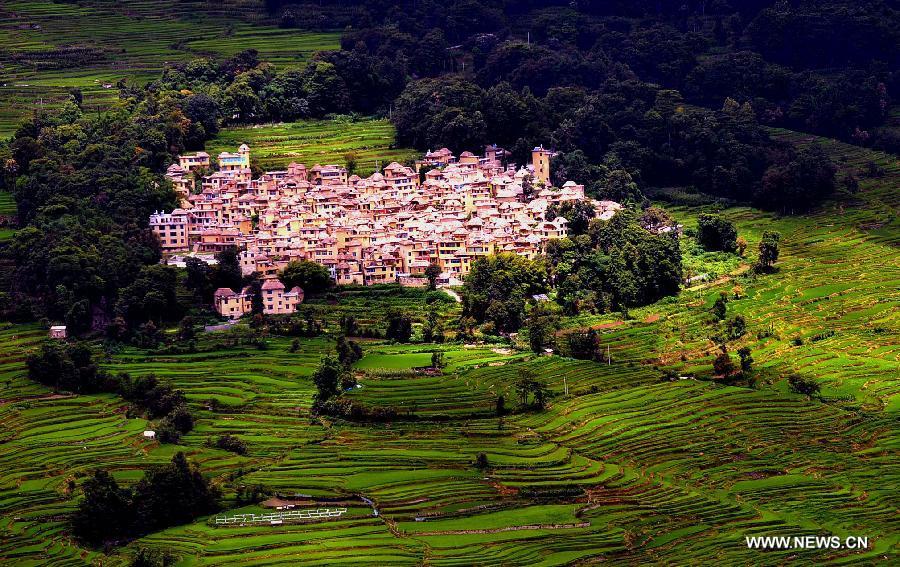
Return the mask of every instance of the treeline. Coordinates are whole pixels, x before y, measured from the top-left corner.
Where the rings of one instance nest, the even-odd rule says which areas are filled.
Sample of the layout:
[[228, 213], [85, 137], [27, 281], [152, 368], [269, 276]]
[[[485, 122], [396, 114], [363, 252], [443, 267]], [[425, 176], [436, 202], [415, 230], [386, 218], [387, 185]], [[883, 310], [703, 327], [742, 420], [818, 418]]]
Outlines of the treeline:
[[219, 509], [220, 490], [204, 478], [196, 463], [190, 463], [182, 452], [178, 452], [168, 464], [152, 468], [146, 471], [143, 478], [132, 488], [122, 488], [110, 473], [99, 468], [83, 484], [84, 496], [71, 520], [73, 534], [86, 544], [93, 546], [112, 546], [171, 526], [189, 523], [197, 517], [215, 512]]
[[117, 394], [132, 404], [137, 411], [131, 410], [132, 414], [144, 415], [148, 420], [157, 420], [156, 430], [158, 439], [165, 443], [177, 443], [182, 435], [193, 429], [194, 419], [187, 405], [187, 401], [183, 392], [161, 382], [153, 375], [133, 377], [126, 373], [113, 374], [98, 368], [93, 359], [91, 350], [84, 343], [45, 342], [38, 351], [30, 354], [26, 360], [29, 378], [54, 389], [58, 392], [70, 392], [80, 394], [108, 392]]
[[302, 70], [294, 70], [278, 73], [272, 64], [259, 61], [256, 50], [246, 50], [227, 60], [219, 62], [209, 59], [197, 59], [184, 63], [176, 63], [165, 68], [160, 79], [149, 84], [147, 88], [151, 92], [182, 93], [184, 114], [191, 120], [194, 136], [191, 145], [201, 147], [204, 139], [217, 133], [221, 124], [259, 123], [269, 121], [287, 121], [349, 112], [351, 108], [351, 88], [346, 81], [350, 76], [349, 71], [341, 74], [331, 61], [329, 53], [320, 53]]

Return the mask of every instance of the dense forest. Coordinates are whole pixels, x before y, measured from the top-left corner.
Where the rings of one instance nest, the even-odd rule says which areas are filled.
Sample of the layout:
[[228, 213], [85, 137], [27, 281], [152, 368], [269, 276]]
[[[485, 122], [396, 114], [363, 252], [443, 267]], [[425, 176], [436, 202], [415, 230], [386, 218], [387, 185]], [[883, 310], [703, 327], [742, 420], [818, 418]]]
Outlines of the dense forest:
[[348, 86], [368, 85], [379, 89], [351, 89], [351, 105], [364, 111], [387, 106], [400, 94], [397, 76], [419, 79], [449, 74], [465, 75], [486, 90], [504, 80], [517, 90], [526, 88], [538, 98], [557, 87], [599, 88], [610, 79], [628, 76], [665, 88], [680, 90], [690, 103], [720, 108], [726, 98], [750, 104], [760, 123], [783, 126], [897, 151], [897, 134], [881, 127], [886, 120], [892, 93], [897, 93], [900, 56], [900, 16], [893, 2], [883, 0], [769, 1], [730, 2], [726, 0], [664, 1], [512, 1], [488, 3], [466, 0], [456, 2], [382, 0], [369, 2], [347, 0], [327, 3], [267, 1], [271, 15], [284, 26], [346, 28], [340, 53], [327, 55], [342, 77], [352, 77]]

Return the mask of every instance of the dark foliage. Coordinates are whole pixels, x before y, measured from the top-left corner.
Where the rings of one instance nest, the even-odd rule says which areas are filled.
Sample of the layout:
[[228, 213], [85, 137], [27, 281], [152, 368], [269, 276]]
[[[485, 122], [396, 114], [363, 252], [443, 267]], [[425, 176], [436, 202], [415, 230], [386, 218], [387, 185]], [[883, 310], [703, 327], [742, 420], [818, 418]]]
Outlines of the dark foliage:
[[673, 233], [655, 234], [643, 228], [634, 212], [621, 211], [608, 221], [595, 220], [591, 222], [588, 234], [549, 242], [546, 249], [551, 278], [557, 289], [557, 299], [567, 313], [577, 313], [583, 310], [601, 312], [647, 304], [678, 292], [682, 276], [681, 253], [677, 240]]
[[530, 260], [512, 253], [502, 253], [496, 255], [477, 259], [465, 279], [465, 288], [463, 296], [463, 318], [471, 317], [477, 322], [491, 322], [498, 332], [515, 332], [522, 326], [525, 315], [525, 302], [536, 294], [544, 293], [548, 290], [547, 269], [543, 260]]
[[725, 219], [718, 215], [702, 213], [698, 216], [697, 241], [702, 247], [709, 251], [714, 251], [735, 252], [737, 249], [737, 232], [734, 223]]
[[65, 391], [77, 393], [93, 393], [104, 391], [107, 387], [108, 377], [105, 372], [98, 371], [97, 365], [93, 362], [91, 351], [88, 347], [80, 343], [72, 343], [48, 342], [43, 344], [38, 352], [30, 354], [27, 359], [28, 374], [30, 379], [50, 387], [57, 391]]
[[246, 455], [248, 451], [247, 444], [236, 436], [227, 434], [217, 438], [214, 442], [211, 440], [207, 441], [209, 446], [228, 451], [240, 455]]
[[820, 386], [815, 380], [803, 378], [802, 376], [796, 374], [792, 374], [787, 377], [788, 385], [791, 391], [798, 394], [804, 395], [808, 397], [813, 397], [819, 394], [820, 390]]
[[178, 452], [169, 463], [146, 471], [143, 479], [132, 489], [122, 489], [107, 471], [99, 469], [84, 483], [84, 497], [72, 518], [72, 527], [74, 535], [89, 545], [114, 544], [171, 526], [187, 523], [199, 516], [215, 512], [218, 508], [219, 491], [204, 478], [196, 464], [189, 463], [182, 452]]
[[298, 285], [307, 294], [318, 294], [325, 291], [331, 286], [332, 282], [328, 269], [324, 266], [318, 263], [306, 260], [291, 261], [282, 271], [278, 277], [288, 290]]
[[387, 329], [385, 333], [385, 338], [395, 340], [402, 343], [406, 343], [410, 341], [412, 334], [412, 321], [409, 315], [396, 309], [391, 309], [386, 313]]

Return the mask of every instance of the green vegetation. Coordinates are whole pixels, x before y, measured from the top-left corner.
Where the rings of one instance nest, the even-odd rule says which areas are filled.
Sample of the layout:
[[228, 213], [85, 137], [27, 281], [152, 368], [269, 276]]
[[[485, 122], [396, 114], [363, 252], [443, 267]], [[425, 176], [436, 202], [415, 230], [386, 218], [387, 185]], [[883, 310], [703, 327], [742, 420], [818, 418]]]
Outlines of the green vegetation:
[[118, 98], [117, 83], [122, 80], [136, 85], [156, 79], [166, 63], [185, 61], [199, 56], [228, 57], [246, 49], [257, 49], [262, 58], [284, 69], [302, 67], [314, 52], [338, 47], [339, 33], [280, 29], [259, 23], [251, 3], [229, 0], [213, 4], [197, 1], [154, 0], [150, 2], [111, 2], [96, 0], [78, 3], [6, 1], [0, 11], [0, 35], [3, 39], [4, 51], [0, 58], [0, 139], [11, 135], [22, 119], [38, 107], [53, 108], [68, 98], [70, 89], [77, 88], [83, 94], [85, 107], [93, 110], [111, 106]]
[[327, 120], [302, 120], [298, 122], [270, 125], [231, 127], [222, 129], [217, 136], [207, 143], [207, 150], [212, 156], [222, 151], [232, 151], [243, 142], [251, 147], [253, 163], [264, 169], [281, 169], [292, 161], [304, 163], [308, 168], [315, 164], [346, 164], [352, 158], [357, 166], [354, 172], [362, 176], [370, 174], [393, 161], [404, 162], [413, 158], [416, 154], [414, 150], [394, 147], [394, 126], [385, 119], [341, 118]]
[[[537, 44], [504, 41], [480, 56], [475, 73], [485, 88], [436, 82], [452, 100], [435, 101], [425, 82], [409, 88], [401, 114], [415, 143], [451, 139], [471, 143], [500, 130], [521, 154], [531, 146], [528, 113], [563, 98], [548, 120], [556, 139], [572, 142], [553, 175], [587, 174], [626, 198], [637, 198], [637, 183], [662, 184], [670, 157], [680, 159], [665, 211], [646, 209], [637, 222], [653, 231], [677, 221], [686, 230], [677, 247], [652, 248], [663, 236], [612, 235], [633, 250], [612, 251], [576, 209], [561, 211], [586, 227], [579, 254], [546, 264], [501, 256], [478, 265], [462, 306], [440, 291], [383, 286], [323, 289], [291, 317], [254, 318], [224, 331], [196, 333], [191, 319], [174, 326], [187, 297], [204, 298], [217, 286], [242, 284], [232, 250], [213, 271], [193, 264], [182, 274], [155, 264], [157, 252], [145, 239], [147, 210], [173, 204], [157, 175], [192, 134], [179, 95], [132, 92], [135, 114], [88, 122], [69, 104], [60, 118], [37, 120], [12, 149], [21, 169], [20, 217], [25, 227], [14, 246], [16, 298], [0, 293], [1, 311], [19, 317], [22, 296], [35, 302], [32, 318], [46, 315], [86, 330], [91, 308], [106, 304], [115, 316], [106, 338], [46, 348], [46, 329], [38, 323], [0, 323], [0, 559], [17, 564], [123, 563], [170, 556], [186, 565], [303, 563], [559, 565], [593, 561], [634, 564], [877, 563], [897, 555], [898, 463], [900, 276], [896, 261], [900, 235], [900, 168], [896, 156], [794, 132], [760, 129], [754, 122], [773, 108], [769, 99], [684, 115], [677, 95], [627, 78], [590, 93], [546, 90], [606, 78], [606, 58], [540, 45], [549, 39], [595, 43], [660, 85], [680, 81], [697, 64], [720, 72], [744, 56], [729, 51], [739, 37], [778, 63], [802, 68], [819, 53], [789, 48], [795, 39], [817, 48], [840, 20], [853, 23], [851, 36], [870, 47], [890, 35], [891, 11], [880, 22], [842, 7], [836, 20], [812, 6], [796, 10], [782, 3], [753, 17], [747, 26], [714, 11], [697, 28], [723, 52], [718, 67], [672, 27], [638, 22], [628, 34], [610, 34], [591, 17], [569, 7], [526, 14]], [[385, 90], [348, 85], [353, 109], [384, 107], [410, 77], [438, 74], [457, 65], [443, 54], [446, 43], [500, 28], [506, 14], [483, 3], [421, 3], [370, 46], [328, 56], [360, 82], [391, 79], [360, 69], [392, 68], [404, 78]], [[210, 516], [220, 492], [223, 511], [258, 513], [269, 494], [298, 499], [302, 508], [344, 505], [348, 512], [338, 519], [273, 525], [218, 525]], [[868, 535], [868, 550], [748, 551], [745, 535]], [[790, 124], [842, 115], [839, 134], [879, 123], [878, 116], [844, 116], [858, 94], [849, 89], [823, 108], [791, 104]], [[160, 7], [182, 15], [195, 4], [156, 1], [89, 31], [107, 39], [118, 22], [138, 39]], [[812, 197], [832, 196], [804, 216], [782, 216], [716, 199], [746, 196], [753, 187], [774, 196], [772, 210], [809, 209]], [[97, 16], [100, 4], [14, 3], [10, 6], [69, 15], [66, 26]], [[548, 284], [564, 270], [617, 275], [554, 291]], [[186, 404], [193, 425], [166, 439], [149, 440], [142, 432], [181, 418]], [[605, 304], [579, 293], [625, 290], [666, 292]], [[700, 212], [713, 215], [717, 244], [705, 249], [695, 240]], [[75, 543], [75, 533], [91, 541], [142, 536], [103, 554]], [[793, 89], [808, 97], [855, 79], [851, 73], [834, 80], [812, 73], [816, 88]], [[635, 257], [669, 263], [664, 283], [647, 277], [658, 271], [624, 262]], [[687, 81], [729, 97], [717, 71]], [[337, 138], [361, 122], [343, 119], [314, 123]], [[118, 390], [80, 387], [100, 376], [121, 378], [127, 387]], [[756, 152], [772, 145], [762, 134], [800, 148], [780, 147], [771, 165]], [[878, 67], [864, 49], [842, 53], [854, 65]], [[178, 480], [202, 489], [179, 510], [170, 503], [185, 494]], [[659, 153], [659, 164], [620, 163], [645, 150]], [[366, 167], [363, 156], [315, 147]], [[591, 261], [604, 268], [611, 257], [630, 269], [583, 269]], [[26, 39], [39, 30], [15, 27], [2, 33]], [[807, 79], [800, 70], [783, 75], [793, 88]], [[419, 35], [434, 19], [447, 20], [446, 28]], [[110, 531], [90, 532], [98, 517], [114, 525]], [[746, 85], [744, 98], [761, 94], [766, 85]], [[372, 29], [361, 24], [348, 38], [363, 39]], [[866, 73], [858, 85], [877, 95]], [[582, 303], [563, 312], [557, 299]], [[548, 302], [526, 299], [547, 290]], [[803, 191], [783, 202], [785, 188]], [[547, 73], [522, 72], [546, 63]], [[809, 17], [822, 25], [796, 28]], [[689, 281], [676, 296], [678, 275]]]

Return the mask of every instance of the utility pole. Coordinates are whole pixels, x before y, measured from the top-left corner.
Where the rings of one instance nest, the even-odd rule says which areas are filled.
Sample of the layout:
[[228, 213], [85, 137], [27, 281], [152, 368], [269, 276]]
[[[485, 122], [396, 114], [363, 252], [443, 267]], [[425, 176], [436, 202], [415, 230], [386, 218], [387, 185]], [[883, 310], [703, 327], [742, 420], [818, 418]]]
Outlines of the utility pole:
[[611, 363], [610, 346], [608, 343], [607, 348], [607, 353], [608, 361], [608, 365], [611, 365]]

